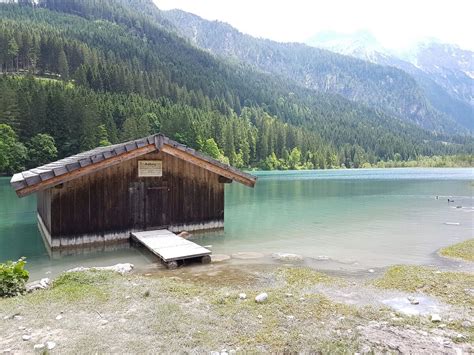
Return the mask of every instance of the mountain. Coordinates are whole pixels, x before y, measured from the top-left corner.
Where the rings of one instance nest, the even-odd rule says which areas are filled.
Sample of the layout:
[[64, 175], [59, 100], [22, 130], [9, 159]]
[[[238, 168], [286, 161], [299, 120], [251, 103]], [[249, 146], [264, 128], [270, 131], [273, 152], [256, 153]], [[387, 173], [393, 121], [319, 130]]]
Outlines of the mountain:
[[455, 45], [439, 43], [435, 40], [429, 40], [417, 44], [412, 48], [402, 51], [392, 51], [382, 46], [369, 32], [359, 31], [354, 33], [344, 34], [333, 32], [323, 32], [314, 36], [307, 40], [307, 44], [320, 48], [324, 48], [342, 54], [351, 56], [378, 64], [399, 68], [412, 76], [423, 90], [426, 97], [433, 107], [451, 117], [468, 129], [474, 130], [474, 52], [461, 49]]
[[311, 46], [323, 48], [333, 52], [354, 57], [378, 64], [380, 57], [387, 56], [391, 56], [390, 52], [380, 44], [373, 34], [366, 30], [360, 30], [353, 33], [341, 33], [333, 31], [324, 31], [320, 32], [308, 39], [305, 43]]
[[415, 47], [407, 58], [414, 65], [432, 76], [436, 82], [447, 90], [453, 96], [474, 106], [474, 52], [462, 49], [455, 45], [440, 43], [436, 41], [422, 42]]
[[[358, 167], [389, 160], [404, 161], [425, 156], [463, 154], [473, 149], [471, 136], [450, 134], [450, 129], [427, 130], [409, 120], [390, 114], [390, 109], [371, 107], [326, 90], [319, 90], [243, 61], [217, 56], [190, 43], [167, 14], [159, 10], [149, 0], [42, 0], [34, 6], [26, 0], [16, 4], [0, 4], [0, 11], [0, 83], [0, 140], [8, 135], [8, 154], [15, 156], [15, 168], [0, 166], [0, 172], [16, 170], [20, 161], [33, 166], [38, 159], [38, 144], [56, 145], [59, 158], [103, 144], [114, 143], [144, 136], [160, 131], [176, 140], [219, 157], [238, 167], [293, 168]], [[380, 80], [401, 82], [409, 90], [413, 85], [400, 70], [383, 67], [316, 49], [341, 67], [338, 76], [350, 75], [352, 62], [355, 72], [373, 73], [374, 78], [364, 85], [373, 92], [384, 85]], [[434, 126], [439, 120], [447, 124], [441, 116], [417, 116]], [[282, 54], [294, 56], [290, 51], [278, 55], [282, 69], [288, 64]], [[351, 87], [351, 91], [363, 93], [362, 81]], [[328, 61], [328, 73], [338, 66]], [[422, 105], [414, 100], [415, 112]], [[402, 90], [397, 89], [397, 94], [404, 98]], [[273, 52], [273, 42], [267, 42]], [[301, 46], [294, 45], [298, 54]], [[386, 102], [395, 103], [391, 97]]]
[[180, 34], [186, 37], [194, 44], [216, 55], [246, 63], [266, 72], [286, 78], [315, 91], [340, 95], [348, 99], [385, 112], [432, 131], [443, 132], [460, 132], [465, 131], [451, 117], [435, 109], [424, 94], [423, 90], [413, 78], [405, 72], [397, 68], [379, 65], [347, 56], [297, 43], [280, 43], [243, 34], [229, 25], [218, 21], [207, 21], [195, 15], [178, 10], [161, 12], [169, 21], [175, 25]]
[[462, 49], [459, 46], [440, 42], [436, 40], [427, 40], [419, 43], [413, 48], [403, 54], [408, 60], [427, 72], [437, 72], [441, 69], [450, 70], [460, 72], [471, 78], [474, 78], [474, 52]]

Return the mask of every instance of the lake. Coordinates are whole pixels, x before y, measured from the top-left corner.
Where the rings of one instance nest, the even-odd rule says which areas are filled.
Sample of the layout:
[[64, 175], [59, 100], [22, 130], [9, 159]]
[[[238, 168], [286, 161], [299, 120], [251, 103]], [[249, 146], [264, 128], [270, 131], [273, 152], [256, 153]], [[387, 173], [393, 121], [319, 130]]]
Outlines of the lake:
[[[301, 254], [323, 269], [366, 270], [370, 268], [381, 268], [395, 264], [440, 264], [444, 261], [435, 254], [439, 248], [472, 238], [474, 210], [473, 197], [473, 169], [375, 169], [271, 172], [257, 172], [259, 179], [254, 190], [236, 183], [226, 186], [225, 231], [208, 233], [193, 238], [199, 244], [212, 246], [213, 253], [230, 254], [249, 251], [262, 253], [285, 252]], [[36, 201], [34, 196], [19, 199], [10, 187], [8, 178], [0, 178], [0, 262], [26, 256], [32, 279], [78, 266], [109, 265], [120, 262], [131, 262], [139, 266], [148, 265], [156, 260], [145, 251], [127, 246], [114, 246], [110, 250], [98, 252], [86, 250], [70, 255], [49, 257], [36, 226]], [[453, 199], [455, 203], [448, 203], [448, 198]]]

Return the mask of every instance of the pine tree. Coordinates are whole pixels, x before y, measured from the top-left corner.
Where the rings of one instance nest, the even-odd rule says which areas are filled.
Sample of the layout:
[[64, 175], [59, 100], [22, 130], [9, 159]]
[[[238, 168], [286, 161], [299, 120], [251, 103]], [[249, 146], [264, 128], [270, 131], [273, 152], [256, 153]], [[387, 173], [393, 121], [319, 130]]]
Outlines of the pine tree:
[[104, 124], [98, 126], [98, 132], [99, 142], [99, 146], [107, 146], [111, 144], [108, 138], [108, 133], [106, 128]]
[[17, 103], [17, 96], [15, 91], [5, 82], [0, 82], [0, 122], [8, 125], [14, 129], [18, 131], [19, 121], [19, 111]]
[[62, 79], [62, 80], [67, 81], [69, 78], [69, 67], [66, 55], [63, 49], [62, 48], [59, 52], [58, 59], [58, 71]]
[[[8, 48], [7, 51], [8, 59], [12, 65], [12, 70], [15, 66], [15, 59], [19, 58], [18, 57], [19, 47], [14, 37], [13, 37], [9, 40], [8, 44]], [[17, 70], [18, 72], [18, 61], [16, 61], [17, 65], [16, 71]], [[8, 64], [7, 66], [7, 71], [8, 69]]]

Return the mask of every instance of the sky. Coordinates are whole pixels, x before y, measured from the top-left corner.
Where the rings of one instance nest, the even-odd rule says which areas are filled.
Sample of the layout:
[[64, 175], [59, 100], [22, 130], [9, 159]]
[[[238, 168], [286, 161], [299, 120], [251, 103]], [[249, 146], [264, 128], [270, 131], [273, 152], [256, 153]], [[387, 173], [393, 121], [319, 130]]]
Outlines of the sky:
[[198, 15], [209, 20], [219, 20], [230, 24], [242, 32], [255, 36], [283, 42], [303, 42], [320, 31], [334, 31], [342, 33], [349, 33], [361, 30], [368, 30], [387, 48], [404, 49], [416, 42], [428, 38], [435, 38], [444, 42], [454, 43], [466, 49], [474, 50], [474, 42], [472, 34], [474, 30], [474, 0], [324, 0], [213, 0], [153, 0], [161, 10], [178, 8]]

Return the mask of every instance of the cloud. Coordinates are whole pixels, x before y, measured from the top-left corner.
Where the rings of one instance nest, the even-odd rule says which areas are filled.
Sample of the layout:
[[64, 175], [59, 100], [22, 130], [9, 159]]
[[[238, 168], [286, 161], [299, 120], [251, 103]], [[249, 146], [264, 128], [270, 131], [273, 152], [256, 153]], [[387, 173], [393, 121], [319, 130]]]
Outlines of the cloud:
[[392, 48], [402, 48], [427, 37], [434, 37], [446, 42], [455, 43], [462, 47], [474, 50], [474, 42], [471, 35], [472, 29], [472, 15], [474, 11], [474, 1], [470, 0], [429, 1], [425, 0], [328, 0], [324, 1], [294, 0], [290, 1], [264, 0], [154, 0], [160, 9], [178, 8], [198, 15], [209, 20], [219, 20], [230, 24], [245, 33], [274, 40], [302, 42], [316, 33], [326, 30], [348, 33], [363, 29], [369, 30], [385, 45]]

